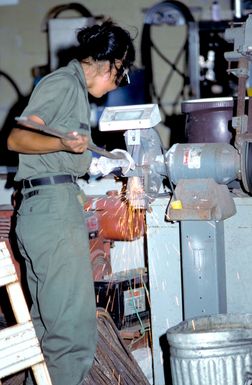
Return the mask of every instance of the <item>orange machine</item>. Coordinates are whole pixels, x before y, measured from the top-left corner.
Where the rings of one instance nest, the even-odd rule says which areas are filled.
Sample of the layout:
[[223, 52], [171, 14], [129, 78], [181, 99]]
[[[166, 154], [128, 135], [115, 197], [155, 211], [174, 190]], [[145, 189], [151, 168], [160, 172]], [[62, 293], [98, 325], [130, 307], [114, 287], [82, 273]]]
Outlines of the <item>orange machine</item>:
[[139, 238], [144, 234], [145, 210], [132, 208], [128, 203], [124, 195], [113, 190], [107, 192], [105, 196], [94, 197], [90, 196], [84, 206], [84, 210], [87, 212], [92, 212], [96, 214], [99, 225], [99, 234], [102, 238], [116, 241], [131, 241]]
[[108, 191], [106, 195], [102, 196], [89, 196], [87, 201], [84, 206], [84, 210], [86, 214], [90, 240], [90, 244], [91, 260], [92, 264], [94, 281], [99, 281], [107, 275], [111, 273], [110, 256], [110, 248], [113, 241], [130, 241], [140, 238], [144, 233], [145, 213], [143, 210], [133, 209], [129, 206], [123, 195], [120, 194], [116, 191]]

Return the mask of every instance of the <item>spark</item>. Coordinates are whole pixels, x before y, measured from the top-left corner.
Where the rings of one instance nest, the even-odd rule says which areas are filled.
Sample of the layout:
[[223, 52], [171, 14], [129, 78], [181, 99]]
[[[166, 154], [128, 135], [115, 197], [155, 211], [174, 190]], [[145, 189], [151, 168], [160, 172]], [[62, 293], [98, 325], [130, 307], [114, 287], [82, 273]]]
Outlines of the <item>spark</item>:
[[152, 284], [154, 285], [155, 283], [156, 289], [159, 285], [159, 281], [157, 275], [156, 268], [155, 270], [154, 257], [153, 260], [151, 262], [151, 269], [153, 273], [152, 277], [153, 279]]
[[[118, 241], [119, 249], [111, 249], [111, 256], [115, 265], [118, 261], [122, 268], [122, 272], [127, 276], [132, 269], [132, 265], [139, 268], [139, 258], [143, 257], [143, 265], [145, 268], [144, 256], [145, 258], [144, 235], [150, 232], [150, 225], [147, 229], [145, 219], [146, 209], [139, 205], [135, 207], [131, 205], [124, 192], [116, 196], [117, 200], [114, 202], [115, 196], [108, 196], [104, 201], [104, 197], [97, 200], [100, 204], [99, 213], [100, 217], [104, 218], [108, 217], [108, 223], [114, 221], [115, 228], [122, 240]], [[160, 260], [169, 256], [174, 249], [176, 254], [180, 256], [180, 249], [174, 244], [169, 244], [165, 242], [162, 249], [162, 254], [158, 252], [157, 246], [151, 252], [152, 257], [149, 263], [152, 270], [151, 278], [153, 282], [148, 282], [148, 287], [143, 283], [142, 287], [145, 287], [146, 298], [150, 303], [150, 295], [148, 289], [149, 288], [154, 286], [155, 289], [160, 291], [160, 284], [162, 292], [167, 290], [168, 282], [165, 280], [160, 281], [156, 267], [158, 266]], [[159, 232], [162, 225], [159, 214], [152, 210], [150, 216], [153, 223], [151, 226], [151, 235]], [[111, 282], [107, 289], [107, 298], [106, 311], [114, 306], [115, 297], [108, 291], [112, 284], [114, 279], [113, 274], [108, 276]], [[139, 190], [141, 200], [144, 196], [145, 203], [148, 199], [153, 202], [153, 197], [146, 195], [143, 190]], [[106, 228], [99, 228], [100, 235], [106, 233]], [[179, 306], [179, 297], [175, 296], [176, 305]], [[165, 263], [169, 266], [170, 262], [168, 258]], [[163, 206], [165, 214], [166, 205]], [[136, 286], [135, 280], [132, 285]], [[167, 323], [169, 326], [169, 321], [167, 318]], [[164, 222], [164, 215], [162, 219]], [[103, 270], [105, 268], [103, 264]]]
[[108, 308], [111, 298], [111, 296], [109, 296], [108, 299], [107, 304], [105, 308], [105, 311], [108, 312]]

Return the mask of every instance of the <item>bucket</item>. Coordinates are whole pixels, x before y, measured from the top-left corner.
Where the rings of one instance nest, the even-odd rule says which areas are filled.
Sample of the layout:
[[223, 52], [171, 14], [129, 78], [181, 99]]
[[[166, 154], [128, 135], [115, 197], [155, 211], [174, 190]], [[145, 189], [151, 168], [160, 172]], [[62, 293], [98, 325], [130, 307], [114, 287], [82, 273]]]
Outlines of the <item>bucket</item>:
[[168, 342], [170, 346], [170, 357], [172, 381], [172, 385], [252, 385], [252, 314], [220, 314], [207, 316], [198, 317], [184, 321], [168, 330], [166, 334]]

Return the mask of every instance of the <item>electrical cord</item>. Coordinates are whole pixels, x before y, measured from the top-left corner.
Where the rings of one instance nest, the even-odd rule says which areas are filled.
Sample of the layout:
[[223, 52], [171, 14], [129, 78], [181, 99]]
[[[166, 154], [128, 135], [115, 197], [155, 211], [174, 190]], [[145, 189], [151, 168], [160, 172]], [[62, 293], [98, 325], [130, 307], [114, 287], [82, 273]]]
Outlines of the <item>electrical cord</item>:
[[152, 102], [153, 98], [156, 98], [160, 107], [167, 117], [167, 114], [163, 105], [162, 104], [162, 97], [170, 81], [172, 72], [168, 76], [163, 86], [160, 94], [157, 93], [153, 77], [153, 70], [151, 49], [153, 49], [165, 62], [171, 66], [172, 71], [175, 71], [184, 80], [181, 88], [173, 103], [173, 108], [177, 105], [179, 100], [179, 96], [184, 94], [185, 85], [189, 85], [189, 78], [186, 74], [186, 67], [184, 73], [177, 67], [178, 61], [185, 50], [185, 66], [188, 60], [188, 39], [186, 36], [186, 40], [181, 49], [174, 63], [171, 62], [158, 48], [153, 42], [151, 38], [151, 26], [158, 26], [166, 24], [171, 26], [176, 25], [180, 25], [183, 23], [188, 26], [190, 22], [195, 21], [188, 7], [179, 1], [173, 0], [175, 1], [163, 1], [154, 5], [147, 10], [145, 17], [141, 43], [141, 58], [142, 64], [145, 69], [146, 80], [145, 91], [145, 96], [146, 102]]

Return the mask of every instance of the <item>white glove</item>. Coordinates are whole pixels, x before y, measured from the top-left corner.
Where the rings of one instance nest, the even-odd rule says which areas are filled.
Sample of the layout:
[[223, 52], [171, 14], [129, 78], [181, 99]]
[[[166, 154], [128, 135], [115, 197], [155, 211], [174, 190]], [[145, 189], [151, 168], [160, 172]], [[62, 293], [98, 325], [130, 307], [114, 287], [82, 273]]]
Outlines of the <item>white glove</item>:
[[117, 168], [122, 168], [122, 172], [124, 176], [125, 175], [129, 172], [130, 169], [133, 170], [135, 169], [135, 163], [133, 159], [127, 151], [119, 149], [115, 149], [111, 151], [111, 153], [116, 154], [122, 155], [122, 159], [113, 159], [101, 156], [102, 157], [96, 158], [92, 158], [91, 164], [89, 170], [90, 174], [93, 175], [99, 175], [97, 174], [107, 175]]

